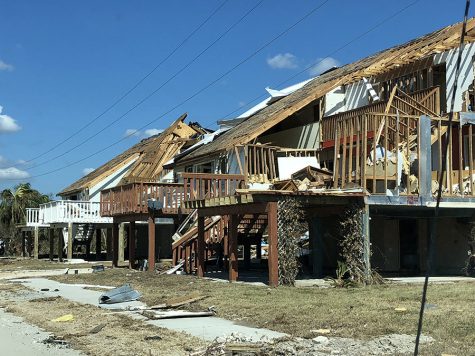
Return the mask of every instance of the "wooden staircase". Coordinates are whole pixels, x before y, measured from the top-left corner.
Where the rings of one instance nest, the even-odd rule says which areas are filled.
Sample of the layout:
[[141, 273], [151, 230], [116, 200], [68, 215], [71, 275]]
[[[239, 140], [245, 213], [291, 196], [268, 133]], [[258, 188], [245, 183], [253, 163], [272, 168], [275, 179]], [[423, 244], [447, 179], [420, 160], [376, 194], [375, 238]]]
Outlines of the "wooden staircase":
[[[173, 265], [175, 266], [184, 261], [184, 268], [186, 273], [192, 273], [196, 271], [197, 267], [197, 260], [196, 258], [198, 230], [197, 219], [188, 219], [192, 220], [186, 224], [187, 228], [182, 228], [183, 223], [174, 235], [175, 240], [172, 244]], [[228, 220], [228, 216], [213, 216], [205, 219], [204, 229], [205, 241], [205, 259], [211, 258], [216, 252], [217, 244], [220, 244], [224, 251], [224, 259], [226, 256]], [[250, 236], [257, 236], [261, 237], [267, 225], [267, 215], [258, 215], [248, 214], [241, 217], [238, 227], [238, 234], [244, 238]], [[197, 214], [193, 212], [189, 215]]]

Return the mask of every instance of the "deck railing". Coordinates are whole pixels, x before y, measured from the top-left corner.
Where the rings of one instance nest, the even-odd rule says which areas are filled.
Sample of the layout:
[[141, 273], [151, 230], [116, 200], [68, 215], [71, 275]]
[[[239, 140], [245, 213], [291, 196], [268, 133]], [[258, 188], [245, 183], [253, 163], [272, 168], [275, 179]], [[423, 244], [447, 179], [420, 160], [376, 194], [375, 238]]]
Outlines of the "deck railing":
[[182, 177], [184, 182], [184, 191], [186, 200], [201, 200], [207, 198], [215, 198], [233, 195], [237, 189], [242, 188], [244, 183], [244, 175], [222, 174], [194, 173], [182, 173]]
[[44, 221], [42, 211], [40, 211], [40, 208], [27, 208], [26, 211], [26, 226], [32, 227], [39, 226], [44, 226], [48, 225], [43, 222]]
[[39, 218], [41, 223], [47, 224], [58, 223], [111, 223], [112, 219], [101, 217], [100, 212], [100, 206], [99, 202], [64, 200], [59, 201], [54, 201], [40, 205]]
[[144, 214], [148, 212], [149, 200], [158, 201], [162, 212], [168, 214], [174, 214], [180, 211], [184, 212], [186, 210], [183, 205], [185, 198], [183, 184], [179, 183], [162, 183], [155, 182], [151, 183], [130, 183], [101, 191], [101, 201], [100, 203], [102, 216], [113, 216], [129, 214]]

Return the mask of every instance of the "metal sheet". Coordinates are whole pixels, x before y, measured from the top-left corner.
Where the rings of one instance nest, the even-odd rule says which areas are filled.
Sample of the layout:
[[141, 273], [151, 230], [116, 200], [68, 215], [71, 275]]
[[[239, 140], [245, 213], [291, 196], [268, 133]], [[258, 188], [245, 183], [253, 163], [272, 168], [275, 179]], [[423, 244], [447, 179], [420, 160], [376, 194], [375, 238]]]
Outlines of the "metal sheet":
[[141, 297], [140, 293], [132, 288], [129, 284], [124, 284], [123, 286], [110, 290], [102, 294], [99, 298], [99, 304], [112, 304], [131, 301], [135, 301]]

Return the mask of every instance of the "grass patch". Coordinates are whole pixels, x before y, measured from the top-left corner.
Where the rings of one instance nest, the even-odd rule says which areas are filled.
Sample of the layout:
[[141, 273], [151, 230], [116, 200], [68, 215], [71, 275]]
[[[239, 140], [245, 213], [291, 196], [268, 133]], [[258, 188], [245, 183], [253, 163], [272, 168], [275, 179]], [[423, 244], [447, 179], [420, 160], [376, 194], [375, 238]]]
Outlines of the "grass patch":
[[[191, 276], [161, 275], [131, 271], [124, 269], [113, 269], [100, 273], [81, 275], [69, 275], [54, 277], [55, 280], [67, 283], [82, 283], [118, 286], [128, 282], [143, 295], [142, 300], [149, 305], [164, 303], [169, 298], [181, 296], [199, 291], [208, 298], [186, 307], [193, 310], [202, 310], [212, 305], [216, 307], [219, 316], [250, 325], [264, 327], [302, 337], [313, 337], [312, 329], [329, 328], [332, 336], [349, 337], [364, 339], [394, 333], [416, 335], [417, 322], [422, 286], [393, 284], [347, 289], [296, 288], [288, 287], [270, 288], [237, 283], [231, 284], [196, 278]], [[475, 336], [475, 321], [472, 315], [475, 302], [475, 284], [467, 281], [447, 284], [431, 284], [428, 293], [428, 303], [435, 306], [425, 312], [424, 334], [429, 335], [436, 339], [436, 343], [425, 347], [426, 351], [465, 354], [472, 352], [471, 343]], [[407, 311], [396, 311], [395, 308], [405, 308]]]

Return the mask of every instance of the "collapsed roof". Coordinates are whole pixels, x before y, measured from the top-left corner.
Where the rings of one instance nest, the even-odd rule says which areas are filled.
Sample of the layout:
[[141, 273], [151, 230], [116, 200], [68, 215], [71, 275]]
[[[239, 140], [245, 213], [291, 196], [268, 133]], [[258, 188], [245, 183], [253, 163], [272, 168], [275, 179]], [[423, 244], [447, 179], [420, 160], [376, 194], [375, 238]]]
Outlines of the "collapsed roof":
[[125, 175], [119, 183], [122, 184], [131, 182], [156, 180], [163, 171], [163, 164], [168, 161], [179, 152], [181, 148], [195, 136], [200, 135], [205, 132], [203, 128], [195, 123], [187, 125], [184, 121], [188, 114], [183, 114], [164, 131], [161, 133], [142, 140], [138, 143], [61, 191], [58, 195], [65, 196], [86, 189], [90, 188], [101, 181], [124, 168], [130, 164], [132, 164]]
[[[364, 78], [382, 74], [402, 66], [427, 57], [431, 55], [455, 48], [459, 45], [461, 33], [462, 23], [457, 23], [410, 41], [404, 44], [393, 47], [352, 63], [325, 73], [311, 80], [295, 91], [270, 105], [266, 106], [252, 114], [246, 119], [218, 137], [212, 142], [197, 149], [185, 157], [183, 161], [191, 160], [214, 154], [241, 144], [247, 144], [277, 124], [332, 90], [342, 85], [354, 83]], [[465, 42], [473, 42], [475, 38], [475, 18], [471, 18], [467, 21]]]

